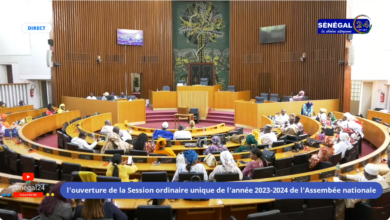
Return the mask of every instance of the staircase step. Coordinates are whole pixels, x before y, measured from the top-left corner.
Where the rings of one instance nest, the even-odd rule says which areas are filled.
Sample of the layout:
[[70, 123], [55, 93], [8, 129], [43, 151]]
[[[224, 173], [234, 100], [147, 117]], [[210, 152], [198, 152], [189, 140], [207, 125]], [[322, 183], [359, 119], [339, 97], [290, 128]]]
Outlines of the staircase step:
[[212, 114], [225, 115], [229, 115], [230, 117], [230, 115], [234, 117], [234, 114], [236, 113], [232, 112], [218, 111], [209, 111], [209, 115]]
[[207, 119], [213, 119], [228, 120], [234, 120], [234, 117], [221, 115], [208, 115]]

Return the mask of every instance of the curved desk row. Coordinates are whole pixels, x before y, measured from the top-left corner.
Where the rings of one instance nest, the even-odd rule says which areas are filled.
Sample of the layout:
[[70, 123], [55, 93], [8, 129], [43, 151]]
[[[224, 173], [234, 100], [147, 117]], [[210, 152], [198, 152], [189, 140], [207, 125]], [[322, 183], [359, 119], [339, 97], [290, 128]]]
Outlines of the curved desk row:
[[17, 112], [29, 110], [31, 110], [35, 107], [32, 105], [26, 105], [24, 106], [9, 107], [5, 108], [0, 108], [0, 114], [4, 114]]
[[17, 112], [7, 115], [7, 122], [10, 124], [16, 121], [19, 121], [27, 117], [31, 117], [34, 118], [42, 115], [42, 113], [46, 112], [47, 109], [45, 108], [41, 108], [43, 109], [30, 110], [19, 112]]

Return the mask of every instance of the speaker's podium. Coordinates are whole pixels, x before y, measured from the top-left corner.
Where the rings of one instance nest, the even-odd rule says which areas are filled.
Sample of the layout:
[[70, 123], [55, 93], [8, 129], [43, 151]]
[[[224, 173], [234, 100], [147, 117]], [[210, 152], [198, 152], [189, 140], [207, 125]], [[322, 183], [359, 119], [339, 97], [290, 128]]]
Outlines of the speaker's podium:
[[221, 85], [206, 86], [197, 85], [191, 86], [177, 86], [178, 106], [181, 107], [198, 108], [199, 114], [200, 119], [206, 119], [208, 114], [208, 109], [213, 108], [214, 102], [214, 92], [218, 91], [223, 89]]

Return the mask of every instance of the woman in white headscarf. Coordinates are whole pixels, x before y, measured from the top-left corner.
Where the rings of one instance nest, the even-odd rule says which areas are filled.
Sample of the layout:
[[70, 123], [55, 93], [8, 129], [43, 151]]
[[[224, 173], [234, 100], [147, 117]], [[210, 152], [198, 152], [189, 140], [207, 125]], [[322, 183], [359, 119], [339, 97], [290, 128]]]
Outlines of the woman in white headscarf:
[[349, 133], [341, 133], [340, 136], [340, 141], [336, 144], [334, 146], [334, 154], [337, 154], [341, 152], [342, 156], [343, 159], [345, 156], [346, 151], [352, 148], [353, 147], [351, 143], [350, 142], [350, 138], [348, 134]]
[[212, 181], [214, 180], [214, 175], [218, 173], [238, 173], [239, 175], [239, 179], [242, 180], [243, 176], [242, 172], [241, 171], [237, 166], [232, 155], [229, 151], [222, 151], [220, 155], [220, 159], [222, 163], [222, 165], [218, 165], [214, 170], [209, 176], [209, 180]]
[[337, 123], [342, 129], [348, 128], [352, 129], [355, 133], [360, 135], [362, 138], [364, 137], [363, 128], [358, 122], [357, 124], [357, 119], [351, 114], [347, 112], [348, 113], [344, 113], [342, 120]]

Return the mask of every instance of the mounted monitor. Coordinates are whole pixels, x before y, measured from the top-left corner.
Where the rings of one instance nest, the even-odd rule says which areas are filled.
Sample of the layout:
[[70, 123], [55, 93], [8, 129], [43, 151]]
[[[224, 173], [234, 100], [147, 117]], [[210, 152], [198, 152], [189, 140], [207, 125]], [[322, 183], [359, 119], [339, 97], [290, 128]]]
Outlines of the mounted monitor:
[[261, 27], [260, 30], [260, 42], [261, 44], [272, 43], [285, 42], [286, 26], [287, 25], [276, 25], [278, 26]]
[[133, 30], [121, 29], [117, 29], [117, 41], [118, 45], [130, 45], [143, 46], [143, 31], [141, 30]]

